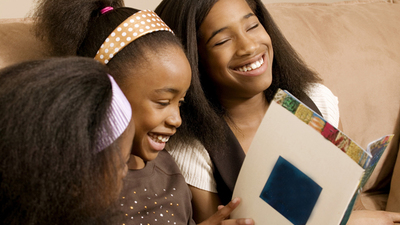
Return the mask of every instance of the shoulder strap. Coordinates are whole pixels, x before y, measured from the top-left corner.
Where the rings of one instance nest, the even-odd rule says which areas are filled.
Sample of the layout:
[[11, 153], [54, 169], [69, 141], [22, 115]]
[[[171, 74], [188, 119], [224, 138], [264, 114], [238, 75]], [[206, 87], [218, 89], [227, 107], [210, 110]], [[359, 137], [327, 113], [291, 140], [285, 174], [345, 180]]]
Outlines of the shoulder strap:
[[226, 137], [226, 143], [222, 149], [212, 149], [215, 151], [210, 151], [209, 153], [215, 168], [214, 173], [214, 177], [216, 181], [218, 194], [223, 205], [226, 205], [231, 199], [234, 187], [241, 167], [245, 158], [245, 154], [240, 144], [231, 130], [226, 123], [225, 129]]
[[322, 117], [323, 117], [322, 114], [316, 105], [311, 99], [309, 96], [305, 95], [304, 96], [304, 97], [298, 99], [311, 109]]

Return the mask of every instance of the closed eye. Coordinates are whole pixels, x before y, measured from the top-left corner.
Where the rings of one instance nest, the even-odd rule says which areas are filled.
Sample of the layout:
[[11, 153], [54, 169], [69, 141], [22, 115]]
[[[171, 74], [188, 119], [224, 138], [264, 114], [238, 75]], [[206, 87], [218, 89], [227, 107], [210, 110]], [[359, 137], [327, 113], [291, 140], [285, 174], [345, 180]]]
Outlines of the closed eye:
[[258, 23], [254, 25], [247, 30], [248, 31], [252, 30], [258, 27], [260, 25]]
[[225, 40], [219, 42], [214, 45], [214, 46], [218, 46], [222, 45], [227, 42], [229, 41], [229, 39], [225, 39]]
[[167, 106], [171, 103], [168, 101], [160, 101], [156, 103], [160, 105], [163, 106]]

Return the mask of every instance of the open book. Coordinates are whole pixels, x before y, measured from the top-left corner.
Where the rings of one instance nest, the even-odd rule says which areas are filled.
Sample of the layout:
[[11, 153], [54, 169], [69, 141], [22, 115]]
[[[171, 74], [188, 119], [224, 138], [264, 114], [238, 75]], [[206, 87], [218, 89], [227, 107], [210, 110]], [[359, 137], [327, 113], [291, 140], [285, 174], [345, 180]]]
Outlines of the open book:
[[309, 225], [345, 224], [352, 209], [356, 196], [370, 176], [383, 152], [394, 135], [385, 136], [369, 144], [366, 151], [341, 131], [334, 127], [286, 91], [279, 90], [272, 101], [251, 145], [239, 174], [232, 197], [241, 197], [242, 203], [231, 213], [231, 218], [253, 218], [256, 224], [291, 225], [311, 224]]

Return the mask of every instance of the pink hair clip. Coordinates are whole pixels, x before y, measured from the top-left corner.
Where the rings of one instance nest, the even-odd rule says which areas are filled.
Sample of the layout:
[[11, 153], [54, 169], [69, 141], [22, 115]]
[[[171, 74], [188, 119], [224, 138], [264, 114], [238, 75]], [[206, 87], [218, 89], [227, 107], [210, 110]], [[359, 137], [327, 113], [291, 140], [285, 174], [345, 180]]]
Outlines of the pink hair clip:
[[113, 10], [115, 8], [108, 6], [106, 7], [102, 9], [101, 9], [100, 13], [101, 11], [101, 14], [105, 14], [106, 13]]

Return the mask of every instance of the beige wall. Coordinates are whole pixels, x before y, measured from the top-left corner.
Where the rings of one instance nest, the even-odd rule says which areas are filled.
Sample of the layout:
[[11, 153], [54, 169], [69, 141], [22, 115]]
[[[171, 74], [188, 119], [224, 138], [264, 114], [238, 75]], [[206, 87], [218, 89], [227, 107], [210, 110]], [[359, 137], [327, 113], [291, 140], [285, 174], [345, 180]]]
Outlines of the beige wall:
[[[0, 0], [0, 18], [21, 18], [26, 16], [32, 9], [34, 0]], [[124, 0], [127, 6], [136, 8], [141, 9], [154, 9], [158, 5], [161, 0]], [[320, 2], [327, 2], [344, 1], [342, 0], [263, 0], [263, 2]]]

